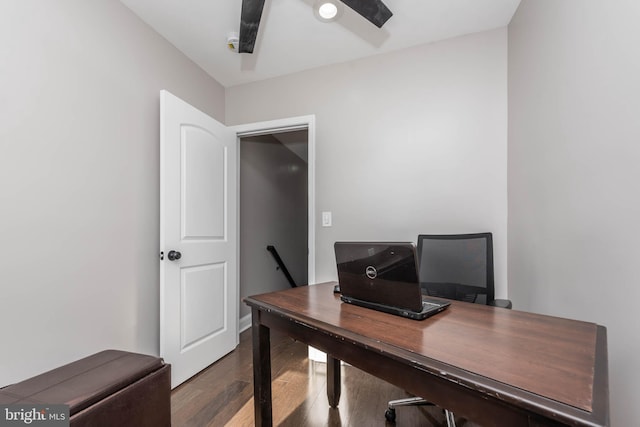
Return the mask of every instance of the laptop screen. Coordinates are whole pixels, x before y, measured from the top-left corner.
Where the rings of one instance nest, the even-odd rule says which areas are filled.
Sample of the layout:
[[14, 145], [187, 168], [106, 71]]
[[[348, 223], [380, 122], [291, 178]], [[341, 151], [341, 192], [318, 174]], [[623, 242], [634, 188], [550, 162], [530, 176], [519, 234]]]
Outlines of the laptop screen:
[[367, 301], [420, 311], [422, 305], [420, 288], [418, 282], [415, 253], [415, 248], [412, 243], [364, 242], [336, 242], [335, 249], [339, 283], [343, 295]]

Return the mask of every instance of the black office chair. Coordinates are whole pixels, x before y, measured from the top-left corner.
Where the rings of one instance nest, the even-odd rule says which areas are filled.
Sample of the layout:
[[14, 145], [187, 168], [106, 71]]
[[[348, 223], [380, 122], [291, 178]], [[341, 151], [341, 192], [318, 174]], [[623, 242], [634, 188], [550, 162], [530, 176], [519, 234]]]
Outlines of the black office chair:
[[[418, 235], [417, 250], [419, 269], [419, 277], [423, 293], [432, 296], [511, 309], [512, 305], [510, 300], [495, 299], [494, 292], [493, 247], [491, 233], [477, 233], [473, 234], [441, 235]], [[396, 416], [395, 408], [401, 406], [428, 405], [434, 404], [418, 397], [390, 401], [385, 416], [388, 421], [395, 422]], [[444, 409], [446, 421], [449, 427], [455, 427], [455, 420], [452, 412]]]

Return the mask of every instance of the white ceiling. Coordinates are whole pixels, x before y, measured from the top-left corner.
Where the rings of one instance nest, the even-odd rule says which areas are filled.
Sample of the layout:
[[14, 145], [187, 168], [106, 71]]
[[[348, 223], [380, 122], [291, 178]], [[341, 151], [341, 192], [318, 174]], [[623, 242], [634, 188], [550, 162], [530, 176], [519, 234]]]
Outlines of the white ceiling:
[[314, 16], [313, 7], [316, 0], [266, 0], [254, 54], [240, 54], [230, 51], [225, 44], [229, 32], [239, 32], [241, 0], [120, 0], [129, 8], [219, 82], [226, 87], [269, 78], [330, 64], [342, 62], [443, 39], [501, 27], [508, 24], [521, 0], [383, 0], [394, 14], [381, 30], [344, 5], [342, 13], [338, 20], [328, 23], [321, 22]]

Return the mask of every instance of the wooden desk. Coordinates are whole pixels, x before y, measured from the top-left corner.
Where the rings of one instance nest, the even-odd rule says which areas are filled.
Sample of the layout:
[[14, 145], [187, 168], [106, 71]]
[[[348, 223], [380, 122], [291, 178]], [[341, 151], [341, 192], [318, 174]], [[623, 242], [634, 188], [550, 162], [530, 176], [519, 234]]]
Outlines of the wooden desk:
[[423, 321], [411, 320], [343, 303], [332, 291], [334, 282], [249, 297], [244, 300], [252, 309], [255, 420], [257, 426], [272, 426], [271, 397], [270, 330], [274, 328], [327, 353], [327, 390], [330, 406], [337, 407], [340, 396], [340, 360], [387, 381], [484, 426], [607, 426], [609, 421], [608, 379], [606, 329], [595, 324], [455, 301], [444, 312]]

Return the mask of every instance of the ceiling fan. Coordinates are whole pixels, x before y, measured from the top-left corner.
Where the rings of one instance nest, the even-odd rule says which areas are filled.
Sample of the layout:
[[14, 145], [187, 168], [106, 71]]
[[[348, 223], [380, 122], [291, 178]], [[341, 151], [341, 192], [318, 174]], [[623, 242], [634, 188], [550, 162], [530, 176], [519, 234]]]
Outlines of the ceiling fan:
[[[242, 5], [238, 52], [241, 53], [253, 53], [257, 35], [265, 0], [243, 0]], [[376, 26], [380, 29], [384, 24], [393, 14], [381, 0], [339, 0]]]

